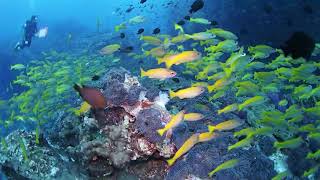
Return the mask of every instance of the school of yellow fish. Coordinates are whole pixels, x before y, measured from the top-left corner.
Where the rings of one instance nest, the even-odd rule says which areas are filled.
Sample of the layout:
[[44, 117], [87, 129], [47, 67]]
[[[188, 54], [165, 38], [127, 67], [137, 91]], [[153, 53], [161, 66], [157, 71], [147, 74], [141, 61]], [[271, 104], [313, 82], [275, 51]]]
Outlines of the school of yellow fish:
[[[218, 117], [231, 113], [236, 114], [241, 111], [252, 114], [247, 120], [239, 119], [225, 119], [225, 121], [208, 125], [208, 131], [194, 134], [189, 137], [172, 158], [167, 160], [169, 167], [197, 144], [213, 140], [225, 131], [230, 131], [240, 127], [250, 120], [254, 121], [249, 127], [233, 133], [235, 138], [246, 137], [228, 147], [228, 151], [238, 148], [250, 146], [258, 136], [267, 136], [274, 135], [283, 140], [274, 143], [274, 147], [280, 151], [284, 149], [294, 149], [308, 143], [310, 139], [320, 141], [320, 119], [320, 102], [320, 77], [316, 73], [320, 68], [320, 62], [315, 60], [293, 59], [289, 56], [285, 57], [282, 51], [266, 45], [259, 45], [247, 47], [242, 47], [237, 43], [238, 38], [234, 33], [220, 28], [214, 28], [201, 32], [187, 34], [181, 25], [173, 24], [178, 33], [174, 38], [168, 35], [140, 36], [140, 40], [144, 42], [142, 49], [143, 54], [130, 53], [126, 54], [134, 59], [143, 59], [149, 56], [154, 58], [159, 67], [152, 69], [140, 69], [141, 78], [146, 77], [162, 81], [175, 77], [177, 74], [194, 76], [189, 86], [175, 91], [170, 89], [169, 94], [170, 98], [177, 98], [181, 100], [195, 98], [206, 93], [210, 95], [208, 100], [213, 103], [233, 98], [234, 102], [219, 108], [216, 113]], [[90, 105], [84, 101], [79, 109], [69, 106], [55, 95], [60, 95], [68, 98], [71, 90], [70, 86], [75, 82], [83, 83], [89, 81], [92, 76], [102, 73], [106, 69], [108, 62], [103, 57], [112, 56], [120, 50], [120, 44], [111, 44], [106, 46], [99, 51], [101, 57], [90, 61], [90, 68], [86, 68], [88, 64], [63, 54], [52, 52], [44, 62], [33, 62], [29, 65], [18, 64], [11, 66], [11, 70], [21, 71], [21, 75], [12, 83], [30, 88], [30, 89], [10, 99], [9, 103], [0, 101], [0, 110], [9, 105], [12, 109], [19, 109], [19, 112], [10, 111], [8, 120], [0, 120], [0, 125], [8, 126], [17, 120], [22, 121], [40, 119], [47, 120], [52, 113], [52, 109], [68, 109], [78, 115], [85, 113], [91, 109]], [[171, 120], [161, 129], [157, 130], [160, 136], [180, 125], [183, 121], [199, 121], [205, 118], [216, 119], [200, 113], [188, 112], [182, 109], [176, 114], [172, 115]], [[239, 163], [240, 159], [231, 159], [218, 166], [207, 175], [211, 177], [218, 171], [234, 167]], [[141, 16], [137, 16], [115, 27], [116, 32], [127, 28], [127, 25], [132, 25], [144, 22], [145, 18]], [[286, 96], [282, 96], [278, 104], [274, 104], [268, 94], [285, 92]], [[320, 149], [314, 152], [310, 152], [305, 159], [317, 161], [320, 157]], [[303, 176], [307, 177], [318, 170], [320, 166], [319, 161], [316, 165], [305, 171]], [[191, 18], [189, 22], [208, 25], [211, 22], [203, 18]], [[279, 173], [274, 179], [284, 178], [291, 173], [285, 171]], [[175, 72], [172, 67], [185, 65], [183, 72]], [[308, 124], [302, 124], [305, 117], [315, 120]], [[195, 104], [196, 108], [209, 109], [204, 104]], [[320, 46], [317, 43], [314, 55], [319, 52]], [[44, 122], [38, 122], [37, 133]], [[182, 43], [191, 40], [190, 47]], [[52, 59], [64, 59], [54, 63], [50, 61]], [[287, 109], [283, 112], [276, 108], [281, 107]], [[300, 136], [301, 132], [307, 133], [307, 137]], [[31, 100], [37, 102], [34, 106]], [[1, 142], [5, 143], [2, 137]], [[105, 64], [101, 65], [104, 60]]]
[[[157, 46], [148, 51], [144, 51], [146, 56], [151, 56], [157, 59], [158, 65], [165, 63], [165, 68], [161, 67], [145, 71], [141, 69], [141, 77], [148, 77], [163, 80], [174, 77], [178, 74], [169, 68], [174, 66], [184, 64], [186, 68], [181, 74], [193, 75], [197, 81], [184, 89], [176, 91], [170, 90], [169, 94], [170, 98], [178, 98], [182, 100], [199, 96], [207, 90], [211, 94], [209, 100], [213, 102], [228, 97], [235, 97], [237, 101], [218, 110], [217, 115], [232, 113], [236, 113], [240, 111], [253, 112], [256, 123], [255, 128], [246, 128], [234, 133], [235, 137], [245, 136], [247, 137], [228, 147], [228, 151], [251, 145], [255, 137], [263, 135], [278, 135], [287, 130], [292, 131], [292, 135], [288, 137], [283, 137], [281, 142], [275, 142], [273, 146], [279, 150], [289, 148], [293, 149], [308, 141], [299, 136], [298, 132], [308, 132], [310, 138], [320, 141], [320, 120], [312, 124], [303, 125], [297, 124], [303, 120], [304, 115], [320, 118], [320, 77], [314, 74], [320, 67], [320, 63], [315, 61], [307, 61], [303, 58], [293, 59], [289, 56], [285, 57], [282, 51], [266, 45], [258, 45], [245, 48], [238, 45], [237, 36], [231, 32], [220, 28], [213, 28], [203, 32], [187, 34], [181, 26], [175, 24], [175, 29], [179, 31], [178, 35], [174, 37], [162, 36], [166, 38], [162, 42], [159, 35], [139, 38], [147, 43], [143, 46], [152, 45]], [[236, 119], [231, 119], [214, 125], [208, 125], [208, 132], [194, 134], [181, 146], [173, 157], [167, 161], [169, 166], [173, 165], [176, 161], [198, 143], [209, 141], [218, 136], [220, 131], [226, 131], [236, 129], [244, 124], [244, 120]], [[177, 114], [172, 116], [171, 121], [158, 131], [161, 136], [167, 131], [176, 127], [183, 121], [197, 121], [203, 119], [205, 115], [198, 113], [188, 113], [182, 110]], [[278, 104], [272, 105], [268, 93], [279, 93], [284, 91], [292, 95], [281, 100]], [[222, 164], [207, 175], [211, 176], [218, 171], [236, 166], [239, 160], [234, 158]], [[190, 46], [200, 48], [208, 55], [204, 55], [195, 49], [184, 51], [185, 47], [179, 43], [194, 41]], [[320, 149], [316, 152], [309, 152], [308, 159], [320, 159]], [[309, 170], [305, 170], [304, 178], [319, 168], [319, 164]], [[200, 18], [191, 20], [197, 23], [207, 24], [205, 19]], [[280, 112], [275, 106], [288, 107], [285, 113]], [[280, 172], [274, 179], [290, 175], [288, 173]], [[275, 60], [265, 61], [265, 59], [275, 56]], [[304, 102], [309, 102], [313, 105], [304, 107]], [[172, 46], [176, 46], [177, 50], [168, 50]], [[229, 55], [227, 59], [220, 58], [225, 54]], [[319, 45], [317, 44], [315, 51], [319, 51]], [[301, 83], [300, 87], [295, 85]]]

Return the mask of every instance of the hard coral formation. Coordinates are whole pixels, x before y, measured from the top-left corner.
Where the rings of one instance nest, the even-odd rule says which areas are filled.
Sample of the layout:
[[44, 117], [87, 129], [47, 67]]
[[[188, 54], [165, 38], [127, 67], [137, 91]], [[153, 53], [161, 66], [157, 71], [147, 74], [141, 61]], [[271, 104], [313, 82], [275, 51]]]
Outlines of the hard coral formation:
[[[95, 178], [101, 178], [112, 175], [116, 175], [118, 170], [126, 167], [130, 167], [133, 161], [139, 160], [141, 167], [147, 168], [148, 163], [142, 163], [146, 160], [172, 156], [176, 150], [174, 145], [157, 134], [155, 130], [161, 127], [163, 122], [167, 122], [170, 116], [164, 106], [167, 100], [163, 93], [160, 98], [153, 98], [161, 103], [150, 101], [145, 95], [150, 92], [140, 84], [137, 77], [132, 76], [126, 69], [120, 68], [118, 69], [112, 69], [88, 86], [101, 89], [106, 99], [108, 106], [104, 109], [98, 109], [92, 110], [83, 116], [77, 116], [68, 110], [55, 112], [55, 121], [48, 122], [43, 130], [44, 139], [42, 137], [40, 145], [35, 144], [35, 135], [21, 131], [16, 131], [9, 135], [6, 139], [9, 146], [7, 151], [1, 149], [2, 155], [0, 161], [1, 166], [16, 173], [17, 177], [20, 175], [27, 178], [36, 179], [51, 179], [62, 176], [67, 177], [74, 177], [82, 179]], [[151, 171], [142, 173], [134, 170], [138, 177], [163, 177], [165, 173], [163, 161], [152, 161], [156, 162], [151, 166], [155, 169], [163, 169], [160, 171]], [[72, 174], [71, 170], [65, 167], [65, 164], [76, 169], [79, 174]], [[20, 135], [25, 145], [26, 151], [21, 148], [22, 143], [17, 140]], [[66, 174], [65, 169], [71, 172]]]
[[156, 143], [164, 140], [164, 138], [157, 133], [156, 130], [161, 129], [163, 125], [161, 124], [163, 123], [162, 118], [163, 114], [158, 110], [153, 108], [149, 108], [144, 110], [143, 110], [138, 114], [136, 122], [134, 124], [135, 128], [144, 136], [151, 142]]
[[[170, 116], [163, 106], [160, 106], [145, 97], [146, 89], [142, 87], [136, 77], [131, 76], [129, 72], [121, 68], [119, 69], [112, 69], [96, 82], [102, 86], [100, 86], [108, 102], [108, 107], [104, 110], [94, 111], [90, 113], [93, 118], [85, 117], [78, 118], [71, 114], [67, 114], [57, 120], [52, 129], [57, 132], [48, 131], [49, 136], [49, 141], [54, 145], [58, 145], [62, 148], [66, 148], [69, 155], [76, 161], [83, 165], [81, 166], [88, 171], [88, 175], [92, 177], [102, 177], [107, 176], [113, 173], [115, 169], [122, 168], [129, 166], [130, 162], [136, 160], [146, 160], [150, 158], [171, 157], [175, 151], [175, 146], [157, 134], [156, 129], [160, 128], [163, 122], [167, 122]], [[68, 142], [62, 143], [60, 141], [68, 140], [68, 135], [77, 139], [72, 143]]]
[[[0, 163], [2, 167], [2, 171], [11, 178], [15, 179], [19, 177], [27, 178], [32, 179], [52, 179], [60, 177], [64, 166], [62, 161], [52, 148], [51, 148], [44, 141], [39, 145], [35, 144], [35, 134], [29, 133], [25, 131], [19, 130], [20, 131], [15, 131], [8, 135], [5, 139], [9, 147], [6, 150], [2, 148], [0, 150]], [[28, 160], [24, 159], [22, 150], [18, 139], [21, 138], [24, 145], [26, 149], [27, 153]], [[16, 175], [12, 176], [9, 174], [13, 175], [12, 171]]]
[[178, 161], [170, 168], [168, 175], [166, 178], [167, 180], [174, 179], [187, 179], [191, 177], [196, 177], [202, 179], [208, 179], [208, 173], [214, 167], [216, 167], [220, 164], [230, 159], [236, 158], [240, 159], [239, 165], [231, 169], [225, 170], [226, 171], [217, 172], [215, 179], [219, 180], [230, 179], [263, 179], [267, 180], [271, 178], [276, 175], [275, 171], [273, 169], [273, 164], [271, 160], [269, 160], [267, 156], [253, 147], [248, 149], [238, 150], [227, 152], [228, 145], [234, 143], [234, 140], [231, 133], [223, 133], [213, 140], [207, 143], [200, 144], [192, 148], [184, 160]]

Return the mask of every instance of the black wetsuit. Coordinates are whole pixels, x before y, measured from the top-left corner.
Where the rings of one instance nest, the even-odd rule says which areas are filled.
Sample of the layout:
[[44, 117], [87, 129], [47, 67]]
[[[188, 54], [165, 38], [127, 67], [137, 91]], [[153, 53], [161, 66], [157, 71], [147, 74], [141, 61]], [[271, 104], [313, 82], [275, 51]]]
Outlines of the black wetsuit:
[[37, 21], [32, 19], [27, 21], [26, 22], [24, 25], [24, 36], [22, 42], [17, 45], [16, 47], [17, 51], [19, 49], [23, 49], [25, 47], [30, 47], [32, 40], [33, 36], [35, 36], [35, 35], [38, 31], [37, 25]]

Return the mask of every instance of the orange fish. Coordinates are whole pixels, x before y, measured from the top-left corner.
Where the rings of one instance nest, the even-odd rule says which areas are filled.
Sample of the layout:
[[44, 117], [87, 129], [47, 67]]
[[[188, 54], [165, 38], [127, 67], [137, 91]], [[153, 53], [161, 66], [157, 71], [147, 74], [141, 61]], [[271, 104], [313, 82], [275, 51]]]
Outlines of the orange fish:
[[98, 89], [89, 87], [83, 86], [82, 87], [76, 84], [75, 83], [74, 88], [77, 92], [78, 91], [79, 94], [83, 99], [85, 101], [92, 106], [93, 109], [104, 109], [107, 105], [106, 99], [105, 98], [102, 93]]

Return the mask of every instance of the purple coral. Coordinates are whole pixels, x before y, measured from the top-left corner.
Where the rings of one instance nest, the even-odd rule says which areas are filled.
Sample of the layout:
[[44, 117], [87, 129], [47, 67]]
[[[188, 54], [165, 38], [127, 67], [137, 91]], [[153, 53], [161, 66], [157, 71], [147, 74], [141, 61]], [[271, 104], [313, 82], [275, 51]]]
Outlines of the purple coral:
[[108, 82], [107, 85], [106, 89], [104, 91], [104, 95], [106, 98], [109, 104], [113, 106], [119, 106], [125, 103], [127, 99], [128, 93], [126, 89], [124, 87], [122, 83], [116, 80], [112, 80]]
[[141, 111], [138, 115], [135, 124], [134, 122], [134, 127], [144, 136], [151, 142], [154, 143], [156, 143], [164, 140], [164, 138], [159, 135], [156, 130], [157, 130], [163, 127], [162, 122], [163, 115], [159, 110], [152, 108], [148, 108], [150, 109], [145, 109]]

